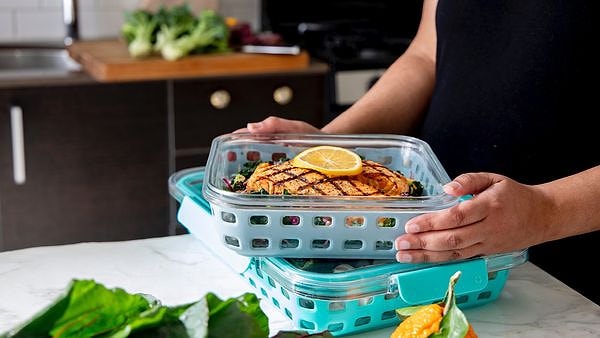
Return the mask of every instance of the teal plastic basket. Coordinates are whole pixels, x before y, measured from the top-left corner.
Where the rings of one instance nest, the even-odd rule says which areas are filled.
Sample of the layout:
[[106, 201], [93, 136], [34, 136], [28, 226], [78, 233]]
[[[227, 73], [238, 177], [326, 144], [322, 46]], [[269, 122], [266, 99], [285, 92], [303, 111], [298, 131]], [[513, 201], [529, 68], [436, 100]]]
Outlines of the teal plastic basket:
[[177, 215], [180, 223], [184, 226], [223, 262], [246, 279], [260, 297], [269, 302], [291, 321], [294, 327], [312, 333], [328, 330], [336, 337], [396, 325], [400, 322], [394, 310], [408, 306], [429, 304], [441, 301], [447, 289], [450, 276], [460, 269], [462, 274], [455, 288], [458, 303], [461, 308], [480, 306], [492, 302], [498, 298], [507, 280], [510, 269], [527, 261], [527, 250], [442, 264], [402, 264], [389, 259], [321, 258], [310, 259], [239, 255], [222, 244], [222, 232], [215, 229], [210, 204], [202, 197], [202, 186], [204, 179], [204, 167], [183, 170], [172, 175], [169, 181], [170, 193], [181, 203]]
[[[252, 259], [250, 267], [242, 274], [261, 296], [274, 305], [291, 321], [296, 328], [313, 333], [329, 330], [333, 335], [338, 336], [367, 331], [400, 324], [395, 310], [403, 307], [435, 303], [441, 301], [447, 289], [450, 276], [460, 270], [462, 274], [455, 288], [458, 306], [462, 309], [479, 306], [492, 302], [498, 298], [506, 282], [511, 268], [527, 261], [527, 250], [522, 251], [438, 265], [416, 265], [404, 264], [382, 260], [375, 260], [361, 267], [342, 272], [318, 272], [306, 271], [291, 263], [290, 259], [271, 257], [256, 257]], [[345, 268], [362, 260], [353, 260], [341, 259], [336, 263]], [[314, 259], [314, 264], [331, 264], [331, 260]]]

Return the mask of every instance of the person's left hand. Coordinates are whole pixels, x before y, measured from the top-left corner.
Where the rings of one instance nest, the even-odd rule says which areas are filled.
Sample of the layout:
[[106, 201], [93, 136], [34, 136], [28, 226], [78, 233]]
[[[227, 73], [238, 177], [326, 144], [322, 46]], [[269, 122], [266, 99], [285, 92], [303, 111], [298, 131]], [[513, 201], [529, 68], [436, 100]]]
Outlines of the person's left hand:
[[396, 255], [397, 260], [404, 263], [439, 262], [520, 250], [544, 241], [547, 223], [543, 220], [552, 212], [552, 202], [538, 187], [519, 183], [505, 176], [489, 173], [468, 173], [458, 176], [455, 180], [444, 187], [445, 192], [454, 196], [472, 195], [474, 197], [445, 210], [419, 215], [408, 221], [405, 226], [406, 232], [395, 240], [395, 246], [398, 251]]

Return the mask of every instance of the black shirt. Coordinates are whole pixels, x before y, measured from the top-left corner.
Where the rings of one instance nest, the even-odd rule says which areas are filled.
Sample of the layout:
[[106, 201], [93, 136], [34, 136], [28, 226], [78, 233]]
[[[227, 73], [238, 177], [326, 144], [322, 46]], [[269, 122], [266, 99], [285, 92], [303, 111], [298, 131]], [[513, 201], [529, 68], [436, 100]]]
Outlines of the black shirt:
[[[527, 184], [542, 183], [575, 173], [600, 164], [599, 126], [595, 123], [599, 110], [597, 102], [600, 98], [598, 90], [600, 56], [593, 54], [599, 31], [597, 21], [599, 2], [592, 0], [439, 0], [436, 14], [437, 44], [436, 84], [428, 112], [423, 122], [420, 137], [430, 144], [451, 178], [465, 172], [488, 171], [505, 175]], [[575, 268], [573, 262], [580, 261], [585, 265], [596, 261], [600, 255], [594, 247], [600, 243], [600, 233], [596, 232], [530, 248], [530, 260], [600, 305], [600, 291], [589, 271]]]

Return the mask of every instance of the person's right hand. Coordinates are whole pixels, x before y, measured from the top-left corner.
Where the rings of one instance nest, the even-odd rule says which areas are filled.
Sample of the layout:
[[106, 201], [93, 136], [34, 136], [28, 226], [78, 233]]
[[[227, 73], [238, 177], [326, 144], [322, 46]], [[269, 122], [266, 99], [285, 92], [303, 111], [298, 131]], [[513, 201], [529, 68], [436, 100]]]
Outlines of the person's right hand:
[[252, 122], [248, 123], [246, 128], [241, 128], [233, 132], [235, 133], [245, 132], [256, 133], [321, 133], [321, 130], [303, 121], [286, 119], [273, 116], [271, 116], [259, 122]]

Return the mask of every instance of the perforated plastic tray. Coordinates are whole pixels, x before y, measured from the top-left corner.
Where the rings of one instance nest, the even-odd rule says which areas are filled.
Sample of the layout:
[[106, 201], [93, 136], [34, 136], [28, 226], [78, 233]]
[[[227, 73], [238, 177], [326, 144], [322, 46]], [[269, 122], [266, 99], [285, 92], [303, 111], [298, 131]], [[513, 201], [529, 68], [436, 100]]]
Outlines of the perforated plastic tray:
[[[206, 167], [174, 174], [170, 180], [172, 194], [180, 200], [190, 198], [209, 207], [214, 219], [211, 223], [220, 234], [220, 242], [238, 254], [249, 256], [318, 257], [337, 258], [394, 258], [393, 240], [403, 232], [407, 220], [419, 214], [444, 209], [456, 204], [459, 199], [444, 193], [442, 186], [451, 180], [427, 143], [415, 138], [395, 135], [274, 134], [270, 135], [238, 134], [228, 134], [217, 137], [213, 141]], [[292, 158], [304, 149], [320, 145], [333, 145], [351, 149], [366, 159], [376, 161], [413, 179], [420, 181], [424, 187], [424, 195], [417, 197], [348, 197], [245, 194], [229, 191], [224, 180], [232, 177], [249, 161], [261, 160], [267, 161], [283, 157]]]
[[[511, 268], [527, 261], [527, 250], [515, 252], [438, 265], [414, 265], [378, 260], [333, 260], [315, 259], [307, 264], [309, 268], [302, 268], [289, 259], [274, 257], [255, 257], [243, 275], [264, 299], [271, 303], [293, 322], [294, 327], [314, 333], [326, 330], [337, 336], [356, 333], [396, 325], [400, 322], [394, 310], [408, 306], [429, 304], [441, 301], [447, 289], [450, 276], [460, 269], [462, 274], [455, 288], [458, 306], [462, 309], [479, 306], [495, 301], [503, 290]], [[333, 265], [342, 272], [319, 272], [319, 265], [328, 267]]]

